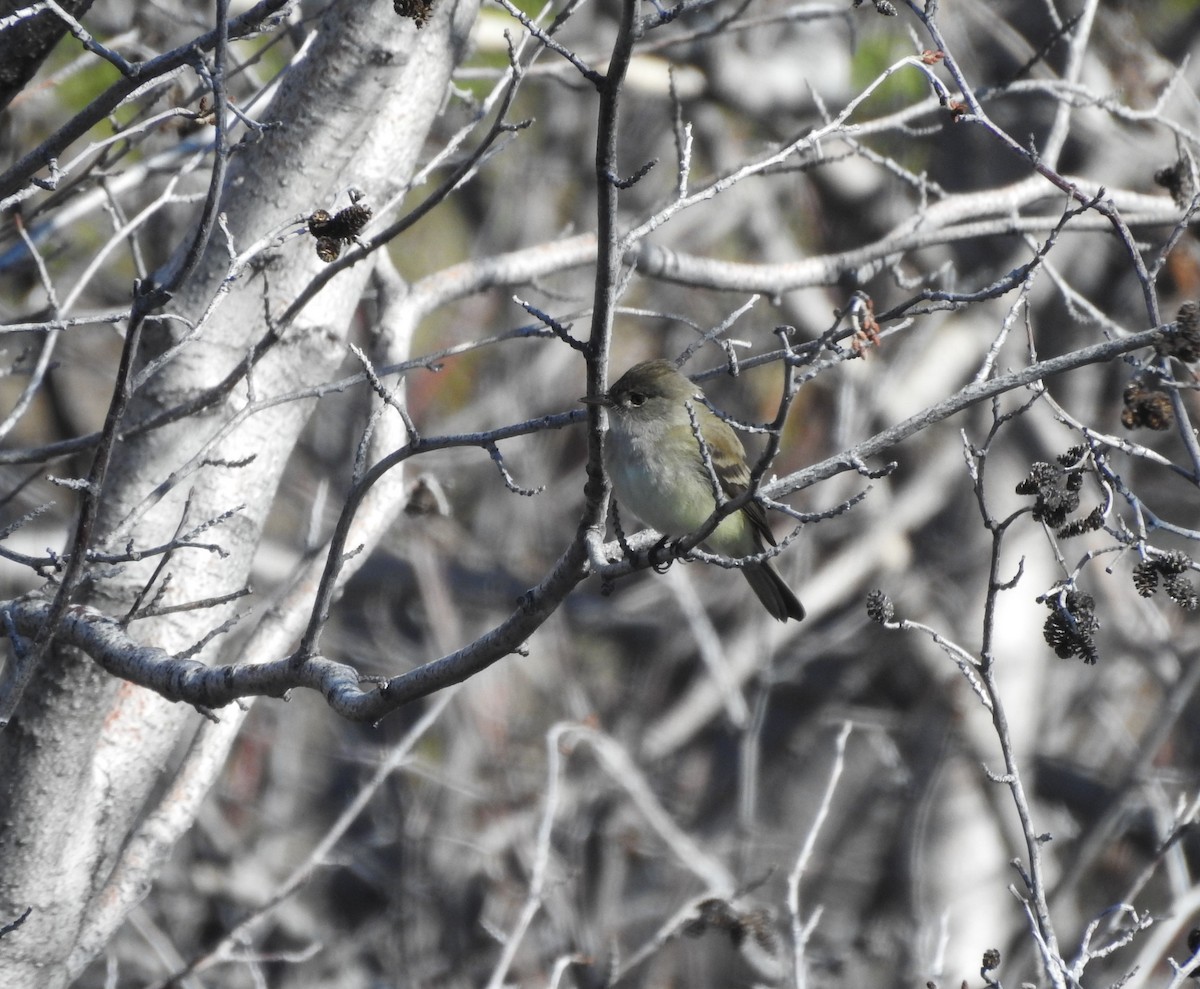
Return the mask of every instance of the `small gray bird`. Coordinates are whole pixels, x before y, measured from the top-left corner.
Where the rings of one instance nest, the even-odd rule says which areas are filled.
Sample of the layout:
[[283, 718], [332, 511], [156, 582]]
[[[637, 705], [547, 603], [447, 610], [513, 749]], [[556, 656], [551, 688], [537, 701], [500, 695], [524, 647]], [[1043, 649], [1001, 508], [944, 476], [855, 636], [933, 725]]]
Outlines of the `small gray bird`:
[[[667, 360], [653, 360], [634, 365], [602, 396], [584, 397], [584, 403], [602, 406], [609, 410], [609, 428], [605, 446], [605, 465], [618, 502], [665, 536], [680, 537], [697, 529], [716, 511], [712, 482], [688, 414], [689, 400], [725, 498], [732, 498], [745, 491], [751, 481], [745, 451], [736, 431], [703, 404], [701, 390]], [[775, 546], [763, 506], [753, 500], [723, 519], [703, 544], [712, 551], [736, 559], [762, 553], [765, 540]], [[776, 620], [804, 619], [805, 609], [769, 560], [744, 566], [741, 570], [762, 604]]]

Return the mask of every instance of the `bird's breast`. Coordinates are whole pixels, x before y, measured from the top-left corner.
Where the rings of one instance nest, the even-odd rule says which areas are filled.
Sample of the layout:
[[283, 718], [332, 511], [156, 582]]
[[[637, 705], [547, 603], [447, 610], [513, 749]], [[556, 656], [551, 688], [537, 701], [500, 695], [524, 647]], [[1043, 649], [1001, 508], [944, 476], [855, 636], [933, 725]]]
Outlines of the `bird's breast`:
[[613, 431], [609, 437], [606, 459], [610, 479], [618, 502], [647, 525], [666, 535], [681, 536], [699, 527], [714, 512], [715, 504], [710, 484], [696, 468], [700, 456], [671, 458], [672, 464], [665, 461], [659, 444], [639, 435]]

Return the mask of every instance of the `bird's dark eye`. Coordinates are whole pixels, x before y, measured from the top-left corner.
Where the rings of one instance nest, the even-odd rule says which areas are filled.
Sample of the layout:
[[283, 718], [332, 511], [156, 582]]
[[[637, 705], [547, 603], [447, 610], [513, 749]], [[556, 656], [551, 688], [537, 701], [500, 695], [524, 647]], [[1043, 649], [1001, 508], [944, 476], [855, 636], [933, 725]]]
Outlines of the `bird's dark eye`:
[[640, 407], [646, 402], [646, 394], [634, 391], [628, 394], [628, 402], [631, 407]]

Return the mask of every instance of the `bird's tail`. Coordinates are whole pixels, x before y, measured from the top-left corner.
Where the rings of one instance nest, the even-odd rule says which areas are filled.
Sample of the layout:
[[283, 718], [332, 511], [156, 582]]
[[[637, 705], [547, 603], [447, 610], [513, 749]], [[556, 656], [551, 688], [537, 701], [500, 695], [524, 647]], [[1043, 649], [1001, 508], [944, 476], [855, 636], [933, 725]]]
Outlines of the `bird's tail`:
[[760, 564], [754, 564], [744, 567], [742, 571], [757, 597], [774, 618], [780, 621], [786, 621], [790, 618], [798, 621], [803, 619], [806, 613], [803, 606], [771, 563], [767, 561]]

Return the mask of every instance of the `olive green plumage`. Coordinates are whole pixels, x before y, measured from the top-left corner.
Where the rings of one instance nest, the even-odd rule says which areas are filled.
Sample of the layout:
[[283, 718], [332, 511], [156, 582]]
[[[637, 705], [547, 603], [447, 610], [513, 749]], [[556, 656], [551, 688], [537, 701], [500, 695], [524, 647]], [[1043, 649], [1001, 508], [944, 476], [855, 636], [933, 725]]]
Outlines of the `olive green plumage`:
[[[680, 537], [700, 527], [716, 509], [712, 482], [688, 412], [689, 401], [725, 498], [733, 498], [745, 491], [751, 479], [744, 448], [735, 430], [711, 411], [701, 400], [702, 391], [667, 360], [641, 362], [628, 370], [602, 397], [585, 400], [609, 409], [609, 429], [605, 449], [605, 463], [617, 500], [645, 523], [667, 536]], [[765, 543], [776, 545], [762, 505], [753, 500], [721, 521], [703, 544], [712, 551], [736, 559], [762, 553]], [[781, 621], [804, 618], [803, 607], [769, 560], [741, 567], [753, 591], [772, 616]]]

